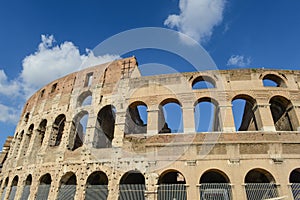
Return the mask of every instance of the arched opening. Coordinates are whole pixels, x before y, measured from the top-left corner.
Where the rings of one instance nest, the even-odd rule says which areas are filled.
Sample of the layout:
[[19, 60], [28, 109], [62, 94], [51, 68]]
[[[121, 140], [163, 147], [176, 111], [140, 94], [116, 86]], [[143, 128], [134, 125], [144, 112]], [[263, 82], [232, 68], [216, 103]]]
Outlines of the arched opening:
[[47, 125], [47, 120], [45, 119], [43, 119], [39, 125], [38, 129], [37, 130], [38, 135], [37, 136], [37, 141], [36, 146], [37, 144], [40, 148], [41, 147], [44, 139]]
[[216, 87], [216, 83], [215, 80], [208, 76], [201, 76], [197, 77], [193, 82], [192, 85], [192, 89], [205, 89], [214, 88]]
[[52, 126], [52, 131], [51, 135], [50, 142], [49, 141], [50, 146], [59, 146], [61, 142], [62, 137], [64, 130], [64, 129], [66, 118], [64, 114], [60, 114], [55, 120]]
[[209, 132], [218, 131], [220, 130], [219, 115], [218, 103], [214, 100], [210, 98], [200, 98], [196, 103], [194, 107], [194, 117], [196, 128], [196, 132]]
[[226, 199], [230, 200], [232, 199], [231, 186], [229, 180], [229, 179], [226, 174], [218, 170], [208, 170], [201, 176], [200, 181], [200, 199]]
[[183, 131], [182, 112], [181, 105], [178, 100], [174, 99], [170, 98], [172, 99], [167, 99], [160, 103], [159, 107], [158, 126], [159, 133], [182, 133]]
[[30, 114], [31, 113], [27, 112], [24, 117], [24, 122], [27, 123], [29, 119]]
[[77, 183], [76, 176], [73, 172], [68, 172], [62, 177], [60, 181], [60, 185], [58, 195], [58, 200], [73, 200], [75, 196], [76, 191], [76, 187]]
[[260, 119], [259, 114], [259, 113], [255, 99], [247, 95], [239, 95], [235, 97], [234, 97], [232, 101], [232, 110], [234, 118], [235, 127], [237, 131], [255, 131], [259, 130], [257, 119]]
[[103, 172], [99, 171], [95, 171], [97, 172], [94, 172], [88, 177], [86, 187], [86, 193], [85, 200], [92, 200], [97, 199], [106, 200], [108, 195], [108, 186], [107, 188], [108, 183], [108, 179], [107, 175]]
[[5, 180], [2, 192], [1, 199], [3, 200], [6, 194], [7, 187], [8, 185], [9, 179], [8, 176]]
[[90, 91], [86, 91], [84, 92], [80, 95], [79, 96], [77, 100], [77, 107], [85, 106], [93, 104], [92, 103], [92, 92]]
[[286, 83], [284, 82], [282, 78], [274, 74], [268, 74], [264, 76], [262, 80], [263, 81], [263, 85], [266, 87], [286, 87]]
[[106, 148], [111, 147], [113, 138], [114, 138], [114, 131], [115, 123], [116, 111], [115, 107], [111, 105], [107, 105], [100, 110], [97, 116], [97, 120], [95, 130], [93, 145], [94, 148]]
[[21, 198], [22, 200], [24, 199], [28, 199], [28, 198], [30, 194], [30, 189], [32, 182], [32, 175], [30, 175], [32, 174], [28, 175], [25, 181], [25, 183], [22, 194]]
[[135, 102], [131, 104], [128, 106], [126, 113], [125, 130], [125, 134], [136, 134], [147, 133], [147, 106], [145, 103], [141, 102]]
[[143, 174], [142, 174], [138, 171], [129, 171], [123, 175], [120, 181], [119, 190], [120, 191], [119, 200], [136, 199], [145, 199], [145, 188], [146, 190], [145, 183], [145, 179]]
[[23, 138], [24, 133], [23, 129], [20, 133], [20, 134], [17, 135], [15, 145], [13, 151], [14, 151], [13, 154], [14, 159], [16, 159], [18, 155], [21, 145]]
[[281, 96], [274, 96], [269, 100], [271, 112], [274, 124], [277, 131], [290, 131], [297, 130], [297, 123], [295, 110], [293, 106], [289, 100]]
[[11, 184], [11, 188], [9, 196], [9, 200], [13, 200], [15, 197], [17, 189], [18, 181], [19, 181], [19, 177], [17, 176], [15, 176]]
[[72, 121], [72, 128], [71, 126], [70, 136], [69, 140], [68, 149], [72, 150], [72, 151], [82, 146], [84, 142], [84, 138], [85, 138], [89, 114], [87, 111], [82, 111], [76, 115]]
[[186, 186], [186, 182], [184, 177], [179, 171], [175, 170], [169, 170], [161, 174], [158, 181], [158, 186], [159, 184], [158, 191], [158, 200], [171, 199], [180, 199], [185, 200], [187, 199]]
[[51, 180], [51, 175], [48, 173], [44, 175], [40, 178], [37, 194], [36, 197], [36, 199], [48, 199], [49, 192], [50, 190], [52, 179]]
[[291, 189], [294, 199], [300, 199], [300, 168], [298, 168], [294, 170], [290, 173], [289, 181], [290, 183]]
[[250, 171], [246, 174], [245, 181], [245, 188], [248, 200], [266, 199], [279, 197], [278, 196], [277, 187], [275, 183], [275, 180], [271, 174], [265, 170], [261, 169], [254, 169]]
[[25, 157], [26, 154], [29, 146], [29, 144], [31, 140], [32, 134], [34, 129], [34, 125], [32, 124], [31, 124], [28, 129], [28, 130], [25, 135], [24, 137], [24, 141], [22, 146], [21, 148], [21, 152], [20, 156], [23, 157]]

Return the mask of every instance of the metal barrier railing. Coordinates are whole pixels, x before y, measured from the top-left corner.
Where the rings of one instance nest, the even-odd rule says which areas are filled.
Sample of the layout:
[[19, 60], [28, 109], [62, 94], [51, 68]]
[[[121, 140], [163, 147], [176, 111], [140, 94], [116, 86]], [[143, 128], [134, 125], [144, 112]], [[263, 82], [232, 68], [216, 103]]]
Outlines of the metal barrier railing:
[[17, 188], [17, 186], [12, 186], [9, 196], [8, 200], [14, 200]]
[[37, 194], [36, 199], [41, 200], [48, 200], [48, 197], [51, 185], [40, 185], [38, 186], [38, 190]]
[[145, 198], [145, 192], [146, 188], [144, 184], [123, 184], [119, 185], [119, 200], [144, 200]]
[[289, 186], [291, 186], [291, 190], [293, 195], [294, 200], [300, 200], [300, 183], [293, 183]]
[[162, 184], [158, 186], [158, 200], [185, 200], [187, 199], [186, 186], [185, 184]]
[[6, 186], [3, 190], [1, 198], [1, 200], [4, 200], [6, 192]]
[[270, 183], [247, 183], [246, 185], [245, 183], [245, 187], [247, 198], [249, 200], [262, 200], [274, 198], [278, 197], [277, 187], [276, 184]]
[[85, 196], [85, 200], [106, 200], [108, 195], [108, 186], [106, 185], [87, 185], [86, 190]]
[[200, 189], [200, 200], [232, 200], [232, 198], [231, 185], [227, 183], [203, 183], [205, 184], [200, 184], [199, 191]]
[[25, 185], [22, 192], [22, 196], [21, 196], [20, 200], [28, 200], [28, 198], [30, 194], [30, 185]]
[[58, 197], [57, 200], [73, 200], [75, 196], [76, 190], [76, 185], [61, 185], [59, 189]]

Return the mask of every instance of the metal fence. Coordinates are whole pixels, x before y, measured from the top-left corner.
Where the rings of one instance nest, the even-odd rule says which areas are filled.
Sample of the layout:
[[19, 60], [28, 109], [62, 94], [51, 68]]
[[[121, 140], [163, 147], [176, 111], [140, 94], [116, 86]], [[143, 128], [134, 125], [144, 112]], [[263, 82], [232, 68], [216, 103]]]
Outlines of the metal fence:
[[1, 200], [4, 200], [6, 192], [6, 186], [3, 190], [1, 198]]
[[247, 183], [245, 186], [246, 193], [247, 197], [248, 200], [264, 200], [266, 199], [278, 197], [278, 194], [276, 185], [272, 183]]
[[20, 199], [21, 200], [28, 200], [28, 198], [30, 194], [30, 185], [25, 185], [23, 189], [22, 195]]
[[291, 185], [291, 189], [294, 199], [295, 200], [300, 200], [300, 183], [292, 183]]
[[8, 200], [14, 200], [17, 189], [17, 186], [12, 186], [9, 196]]
[[76, 185], [61, 185], [59, 190], [58, 197], [57, 199], [60, 200], [73, 200], [75, 196], [76, 190]]
[[160, 184], [158, 188], [158, 200], [185, 200], [187, 199], [186, 186], [185, 184]]
[[119, 200], [144, 200], [145, 198], [145, 190], [146, 188], [144, 184], [121, 184], [119, 187]]
[[108, 195], [108, 189], [107, 185], [87, 185], [86, 189], [85, 200], [106, 200]]
[[205, 184], [201, 184], [199, 188], [200, 192], [200, 200], [232, 200], [232, 198], [231, 185], [227, 183], [203, 183]]
[[47, 200], [48, 198], [49, 193], [51, 185], [40, 185], [38, 186], [38, 190], [37, 194], [36, 199], [41, 200]]

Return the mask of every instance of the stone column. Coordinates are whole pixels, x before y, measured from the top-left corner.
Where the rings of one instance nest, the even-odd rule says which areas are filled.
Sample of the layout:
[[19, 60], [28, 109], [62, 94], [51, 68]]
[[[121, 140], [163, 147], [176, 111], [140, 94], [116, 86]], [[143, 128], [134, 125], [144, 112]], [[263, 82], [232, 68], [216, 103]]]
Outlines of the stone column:
[[154, 109], [148, 108], [147, 112], [148, 116], [147, 127], [147, 134], [150, 135], [158, 134], [159, 130], [158, 129], [158, 117], [159, 109]]
[[220, 130], [223, 132], [234, 132], [236, 131], [235, 127], [233, 114], [232, 109], [232, 105], [224, 104], [226, 105], [222, 104], [224, 105], [219, 105], [219, 118]]
[[122, 147], [123, 145], [124, 130], [125, 126], [126, 111], [119, 111], [121, 112], [116, 112], [115, 126], [114, 131], [114, 138], [112, 142], [112, 146], [115, 147]]
[[276, 131], [274, 124], [273, 119], [270, 108], [270, 104], [257, 104], [258, 114], [255, 115], [255, 116], [257, 120], [257, 124], [261, 131]]
[[146, 184], [145, 199], [148, 200], [157, 200], [157, 188], [158, 190], [157, 184], [156, 186], [159, 177], [158, 174], [154, 173], [147, 173], [145, 178], [146, 180]]
[[293, 117], [289, 118], [291, 119], [294, 131], [300, 131], [300, 103], [292, 103], [293, 107], [293, 109], [289, 112], [293, 112], [291, 113]]
[[194, 107], [183, 106], [182, 108], [182, 112], [183, 124], [184, 133], [195, 133], [195, 126], [194, 111]]
[[95, 134], [95, 128], [97, 121], [97, 116], [91, 116], [89, 115], [88, 123], [86, 129], [86, 131], [84, 139], [84, 145], [88, 148], [92, 148], [93, 146], [93, 142]]

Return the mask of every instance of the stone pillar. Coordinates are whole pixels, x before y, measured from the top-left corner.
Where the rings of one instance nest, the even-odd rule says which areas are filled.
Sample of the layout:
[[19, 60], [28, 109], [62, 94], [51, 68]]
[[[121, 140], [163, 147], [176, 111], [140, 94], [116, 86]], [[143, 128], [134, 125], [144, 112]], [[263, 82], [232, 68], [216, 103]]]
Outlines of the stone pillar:
[[294, 131], [300, 131], [300, 103], [295, 103], [297, 104], [291, 103], [293, 104], [293, 108], [292, 111], [290, 111], [292, 115], [292, 117], [290, 118], [292, 121]]
[[50, 190], [48, 195], [48, 199], [51, 200], [56, 200], [58, 196], [59, 188], [60, 184], [60, 180], [56, 180], [55, 177], [53, 177], [51, 176], [52, 181], [51, 184]]
[[121, 112], [116, 112], [115, 126], [114, 131], [114, 138], [112, 142], [112, 146], [115, 147], [122, 147], [123, 145], [123, 141], [125, 125], [126, 111], [119, 111]]
[[182, 109], [183, 126], [184, 133], [195, 133], [195, 126], [194, 111], [194, 107], [187, 107], [183, 106]]
[[257, 104], [258, 114], [255, 115], [255, 116], [257, 120], [257, 124], [261, 131], [276, 131], [274, 124], [273, 119], [270, 108], [270, 104]]
[[146, 184], [145, 199], [148, 200], [157, 200], [157, 188], [158, 190], [157, 184], [156, 186], [159, 177], [158, 174], [154, 173], [147, 173], [145, 178], [146, 180]]
[[44, 139], [41, 147], [40, 152], [39, 154], [43, 154], [45, 153], [47, 148], [48, 148], [51, 136], [52, 129], [52, 125], [50, 125], [46, 127], [46, 129]]
[[231, 105], [225, 104], [227, 105], [219, 105], [219, 118], [220, 130], [223, 132], [234, 132], [236, 131], [235, 127], [233, 114], [232, 109], [232, 105]]
[[148, 116], [147, 129], [147, 134], [150, 135], [158, 134], [159, 130], [158, 129], [158, 117], [159, 109], [150, 109], [150, 107], [147, 111]]
[[95, 135], [95, 128], [97, 121], [97, 116], [91, 116], [89, 115], [88, 123], [86, 129], [86, 131], [84, 139], [84, 144], [87, 148], [91, 148], [93, 147], [93, 143]]

